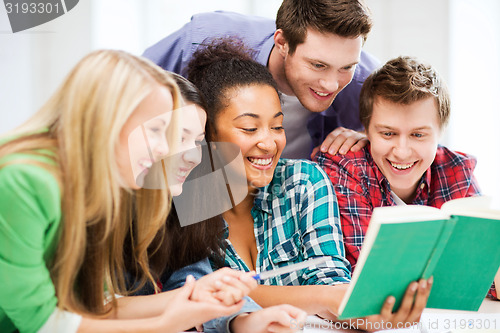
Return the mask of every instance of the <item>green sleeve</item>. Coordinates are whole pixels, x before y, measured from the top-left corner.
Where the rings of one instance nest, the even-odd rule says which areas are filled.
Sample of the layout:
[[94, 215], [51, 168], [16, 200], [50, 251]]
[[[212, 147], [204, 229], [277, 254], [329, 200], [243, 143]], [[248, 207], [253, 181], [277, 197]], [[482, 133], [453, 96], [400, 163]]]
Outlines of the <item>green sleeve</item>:
[[21, 332], [35, 332], [44, 324], [56, 307], [57, 302], [54, 286], [50, 277], [46, 262], [53, 258], [57, 244], [61, 217], [60, 189], [56, 180], [48, 171], [38, 166], [27, 164], [11, 164], [0, 169], [0, 324], [0, 332], [10, 332], [15, 327]]

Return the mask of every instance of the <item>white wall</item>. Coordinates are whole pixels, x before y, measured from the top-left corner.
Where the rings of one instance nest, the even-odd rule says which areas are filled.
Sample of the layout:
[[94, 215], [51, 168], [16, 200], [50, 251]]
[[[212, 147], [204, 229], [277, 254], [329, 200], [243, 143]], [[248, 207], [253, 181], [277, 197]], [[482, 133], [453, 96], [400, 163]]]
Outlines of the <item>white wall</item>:
[[273, 18], [282, 0], [242, 0], [238, 1], [228, 0], [213, 0], [209, 1], [191, 0], [183, 0], [180, 7], [179, 2], [160, 0], [91, 0], [92, 6], [92, 14], [94, 18], [92, 48], [108, 47], [121, 48], [136, 54], [141, 54], [145, 48], [155, 43], [164, 37], [182, 27], [190, 19], [193, 14], [202, 12], [220, 10], [232, 11]]
[[48, 98], [79, 59], [90, 51], [90, 28], [91, 24], [90, 7], [88, 1], [80, 1], [76, 7], [64, 15], [43, 25], [22, 32], [12, 33], [4, 6], [0, 4], [0, 133], [3, 133], [19, 125], [40, 107]]
[[[450, 78], [450, 68], [449, 64], [450, 52], [450, 36], [454, 32], [450, 31], [449, 0], [422, 0], [418, 1], [408, 0], [367, 0], [368, 5], [372, 12], [374, 25], [364, 48], [369, 52], [377, 56], [382, 63], [401, 55], [415, 56], [435, 67], [447, 83]], [[449, 135], [446, 129], [442, 139], [442, 144], [449, 144]]]
[[0, 134], [17, 127], [39, 108], [55, 90], [72, 67], [79, 59], [92, 50], [103, 48], [114, 48], [126, 50], [135, 54], [142, 54], [143, 50], [168, 34], [178, 29], [189, 20], [194, 13], [221, 9], [247, 13], [252, 13], [273, 18], [281, 0], [213, 0], [209, 1], [191, 0], [183, 0], [181, 7], [178, 1], [162, 0], [85, 0], [79, 2], [76, 7], [64, 15], [43, 25], [21, 32], [12, 34], [5, 7], [0, 4]]
[[496, 0], [453, 0], [451, 8], [451, 28], [453, 32], [450, 44], [450, 85], [452, 96], [454, 116], [449, 126], [450, 141], [455, 149], [473, 154], [477, 157], [478, 163], [475, 174], [484, 193], [494, 195], [496, 204], [500, 207], [500, 104], [498, 100], [500, 93], [500, 2]]
[[375, 55], [383, 62], [395, 57], [402, 55], [416, 56], [422, 60], [430, 63], [444, 76], [445, 80], [449, 80], [449, 68], [448, 64], [450, 36], [449, 13], [449, 0], [421, 0], [417, 1], [411, 0], [365, 0], [372, 12], [374, 25], [365, 45], [365, 49]]

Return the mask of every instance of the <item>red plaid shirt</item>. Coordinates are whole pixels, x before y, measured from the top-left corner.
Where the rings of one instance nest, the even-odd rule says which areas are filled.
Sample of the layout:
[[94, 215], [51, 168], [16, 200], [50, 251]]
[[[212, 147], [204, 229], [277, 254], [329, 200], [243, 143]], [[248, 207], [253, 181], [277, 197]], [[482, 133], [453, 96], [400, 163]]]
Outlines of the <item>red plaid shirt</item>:
[[[346, 253], [346, 257], [354, 270], [368, 226], [372, 212], [375, 207], [396, 205], [391, 195], [390, 185], [373, 160], [368, 146], [358, 152], [349, 152], [345, 155], [317, 154], [315, 159], [328, 175], [333, 183], [337, 197], [340, 211], [341, 223]], [[473, 173], [477, 161], [474, 157], [461, 153], [451, 151], [444, 147], [439, 146], [433, 163], [420, 180], [415, 198], [411, 204], [433, 206], [439, 208], [447, 201], [452, 199], [480, 195], [480, 190]]]

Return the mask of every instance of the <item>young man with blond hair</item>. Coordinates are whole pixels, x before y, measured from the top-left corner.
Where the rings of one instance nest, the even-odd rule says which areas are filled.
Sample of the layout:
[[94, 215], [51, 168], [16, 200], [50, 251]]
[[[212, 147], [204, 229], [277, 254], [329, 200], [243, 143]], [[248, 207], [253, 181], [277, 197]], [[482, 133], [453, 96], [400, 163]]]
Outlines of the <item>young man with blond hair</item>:
[[339, 204], [346, 256], [354, 270], [374, 207], [412, 204], [433, 206], [439, 208], [447, 201], [458, 198], [480, 195], [480, 191], [473, 173], [477, 160], [472, 156], [450, 150], [438, 144], [441, 135], [448, 121], [450, 113], [450, 100], [447, 88], [437, 72], [431, 67], [412, 57], [399, 57], [389, 61], [366, 79], [360, 94], [360, 118], [364, 125], [370, 143], [358, 152], [350, 152], [345, 155], [318, 154], [315, 158], [327, 173], [334, 185]]

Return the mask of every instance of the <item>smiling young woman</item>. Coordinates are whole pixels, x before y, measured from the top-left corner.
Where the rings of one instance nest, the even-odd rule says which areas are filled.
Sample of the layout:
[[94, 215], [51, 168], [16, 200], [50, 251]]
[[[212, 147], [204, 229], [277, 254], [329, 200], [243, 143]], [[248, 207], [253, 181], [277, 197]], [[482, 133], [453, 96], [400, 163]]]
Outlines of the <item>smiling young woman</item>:
[[[216, 40], [197, 51], [188, 66], [188, 76], [198, 87], [207, 101], [208, 126], [207, 137], [210, 141], [229, 142], [239, 148], [244, 161], [248, 193], [243, 201], [222, 214], [227, 227], [225, 231], [226, 237], [225, 265], [245, 271], [255, 270], [261, 272], [319, 257], [325, 257], [325, 263], [313, 267], [263, 280], [250, 296], [264, 307], [284, 302], [297, 306], [311, 314], [317, 314], [335, 321], [338, 307], [350, 280], [349, 264], [345, 258], [336, 198], [332, 183], [318, 165], [309, 161], [280, 159], [286, 141], [282, 123], [286, 114], [282, 113], [279, 95], [276, 84], [267, 69], [253, 60], [248, 49], [237, 40], [224, 39]], [[392, 298], [388, 298], [379, 316], [369, 317], [366, 321], [391, 323], [416, 321], [425, 306], [430, 289], [425, 280], [418, 287], [416, 283], [411, 284], [399, 312], [392, 313]]]
[[[230, 306], [237, 303], [257, 285], [252, 272], [237, 271], [223, 268], [213, 273], [208, 258], [213, 253], [219, 253], [221, 249], [221, 219], [217, 217], [186, 225], [182, 219], [185, 210], [201, 209], [199, 200], [203, 195], [203, 191], [212, 190], [203, 183], [197, 183], [197, 176], [189, 177], [194, 168], [201, 162], [206, 120], [205, 104], [201, 95], [193, 84], [179, 75], [172, 74], [181, 92], [183, 99], [183, 107], [176, 110], [181, 134], [181, 141], [177, 148], [171, 150], [169, 157], [165, 159], [167, 180], [170, 191], [174, 199], [172, 208], [165, 223], [165, 233], [158, 233], [148, 249], [149, 266], [152, 275], [157, 284], [157, 288], [150, 282], [141, 287], [138, 278], [142, 269], [133, 258], [134, 249], [127, 246], [125, 250], [125, 262], [128, 272], [129, 281], [134, 295], [151, 295], [158, 289], [165, 292], [181, 287], [189, 274], [197, 279], [197, 286], [191, 296], [192, 300], [203, 302], [209, 301], [214, 304], [220, 303]], [[245, 297], [245, 303], [237, 312], [211, 320], [196, 326], [206, 332], [243, 332], [264, 333], [274, 329], [286, 332], [291, 330], [292, 323], [305, 320], [306, 313], [289, 305], [279, 305], [262, 310], [250, 297]], [[161, 311], [162, 303], [143, 302], [141, 312], [146, 307]], [[183, 186], [186, 180], [193, 182], [188, 189], [185, 193]], [[137, 238], [135, 229], [130, 234], [130, 239]], [[135, 307], [128, 310], [139, 310]], [[222, 285], [217, 288], [215, 283]]]

